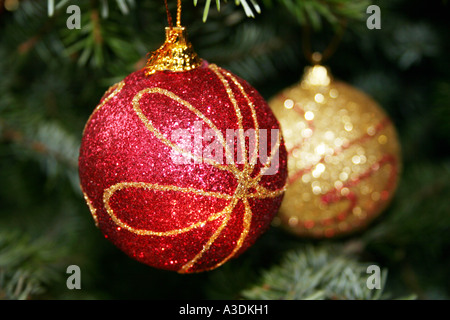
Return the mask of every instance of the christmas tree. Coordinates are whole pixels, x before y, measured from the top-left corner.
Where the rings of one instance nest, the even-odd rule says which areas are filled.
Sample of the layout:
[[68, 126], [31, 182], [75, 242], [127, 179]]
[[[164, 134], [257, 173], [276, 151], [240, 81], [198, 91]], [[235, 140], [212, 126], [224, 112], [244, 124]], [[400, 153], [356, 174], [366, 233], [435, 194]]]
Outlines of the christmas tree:
[[243, 254], [210, 271], [186, 275], [150, 267], [131, 259], [104, 238], [94, 224], [80, 188], [78, 159], [83, 128], [105, 91], [128, 75], [146, 66], [148, 52], [156, 51], [164, 41], [164, 29], [168, 23], [167, 12], [177, 12], [176, 1], [143, 1], [124, 0], [53, 1], [3, 0], [0, 4], [0, 213], [0, 299], [262, 299], [285, 300], [324, 299], [450, 299], [450, 236], [450, 158], [448, 153], [450, 137], [450, 79], [447, 1], [430, 2], [397, 0], [393, 1], [304, 0], [183, 1], [182, 18], [191, 42], [199, 56], [228, 70], [251, 84], [267, 100], [300, 81], [304, 68], [310, 65], [313, 51], [321, 52], [333, 75], [370, 96], [382, 107], [396, 129], [401, 150], [401, 163], [396, 191], [380, 215], [360, 230], [340, 236], [313, 238], [287, 232], [279, 219]]

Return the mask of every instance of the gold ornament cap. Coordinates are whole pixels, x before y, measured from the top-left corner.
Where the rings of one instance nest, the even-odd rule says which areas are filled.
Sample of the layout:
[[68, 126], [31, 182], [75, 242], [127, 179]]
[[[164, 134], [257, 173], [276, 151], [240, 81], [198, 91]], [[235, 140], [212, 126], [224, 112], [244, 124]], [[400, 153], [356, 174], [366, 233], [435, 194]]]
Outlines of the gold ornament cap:
[[166, 39], [163, 45], [158, 49], [152, 53], [145, 67], [145, 73], [147, 76], [153, 74], [158, 71], [168, 71], [179, 72], [192, 70], [202, 65], [202, 60], [193, 49], [192, 44], [187, 39], [187, 35], [185, 27], [177, 26], [175, 27], [166, 27]]
[[305, 68], [303, 77], [302, 78], [301, 83], [303, 87], [324, 86], [324, 87], [328, 86], [333, 82], [333, 78], [328, 68], [321, 65], [317, 64], [313, 66], [309, 66]]

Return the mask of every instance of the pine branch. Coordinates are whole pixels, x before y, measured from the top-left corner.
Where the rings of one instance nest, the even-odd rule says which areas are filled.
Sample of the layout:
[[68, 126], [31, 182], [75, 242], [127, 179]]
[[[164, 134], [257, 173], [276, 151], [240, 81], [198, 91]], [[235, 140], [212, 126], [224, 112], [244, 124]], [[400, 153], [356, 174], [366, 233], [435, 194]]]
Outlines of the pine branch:
[[[83, 66], [90, 65], [96, 69], [100, 69], [107, 63], [117, 57], [130, 64], [136, 60], [139, 56], [135, 48], [135, 42], [122, 40], [130, 37], [131, 32], [130, 27], [131, 23], [125, 23], [122, 28], [117, 28], [117, 21], [126, 19], [122, 17], [118, 18], [116, 13], [110, 13], [109, 20], [101, 18], [100, 9], [96, 8], [91, 9], [85, 8], [86, 13], [81, 16], [81, 23], [83, 27], [81, 29], [65, 30], [62, 33], [63, 42], [66, 48], [65, 55], [77, 58], [78, 66]], [[131, 17], [127, 17], [127, 22]]]
[[252, 22], [242, 21], [236, 26], [227, 26], [230, 31], [226, 31], [223, 21], [218, 21], [212, 20], [208, 32], [201, 35], [196, 40], [198, 52], [209, 60], [226, 68], [245, 79], [254, 85], [261, 83], [265, 80], [270, 79], [276, 75], [278, 67], [283, 64], [292, 68], [298, 63], [298, 57], [295, 53], [298, 43], [294, 42], [292, 33], [283, 30], [278, 33], [274, 32], [274, 27], [266, 17], [260, 17], [264, 19], [254, 23]]
[[361, 21], [365, 16], [366, 8], [371, 4], [370, 0], [314, 0], [304, 0], [300, 1], [290, 0], [262, 0], [266, 7], [270, 9], [280, 5], [287, 9], [285, 14], [294, 16], [300, 25], [310, 27], [316, 31], [322, 29], [325, 22], [336, 28], [340, 28], [345, 21]]
[[[136, 62], [144, 53], [139, 48], [145, 47], [139, 40], [139, 35], [130, 27], [136, 23], [136, 16], [128, 13], [133, 9], [136, 13], [145, 10], [148, 21], [161, 21], [162, 4], [152, 2], [151, 9], [148, 4], [135, 4], [134, 1], [117, 0], [115, 8], [109, 7], [107, 1], [93, 2], [88, 6], [80, 4], [82, 14], [81, 29], [67, 30], [62, 29], [61, 34], [62, 41], [65, 47], [65, 54], [77, 60], [80, 66], [91, 66], [98, 69], [105, 65], [112, 66], [114, 58], [126, 65], [129, 72]], [[303, 26], [311, 27], [315, 30], [321, 29], [325, 20], [336, 28], [341, 28], [344, 21], [361, 19], [365, 14], [365, 10], [368, 5], [368, 0], [351, 1], [345, 0], [300, 1], [284, 0], [277, 0], [275, 4], [272, 0], [265, 0], [264, 3], [269, 10], [275, 7], [285, 8], [284, 15], [297, 19], [297, 23]], [[263, 58], [265, 47], [255, 47], [248, 57], [259, 56], [257, 60], [241, 61], [235, 68], [249, 68], [245, 74], [251, 74], [259, 69], [269, 71], [269, 74], [254, 75], [254, 79], [267, 78], [275, 67], [267, 55]], [[234, 4], [243, 7], [246, 17], [255, 17], [255, 13], [261, 13], [262, 9], [255, 0], [236, 0]], [[56, 15], [66, 4], [65, 0], [57, 4], [53, 1], [48, 1], [48, 11]], [[211, 15], [212, 0], [204, 0], [203, 5], [203, 23]], [[247, 44], [246, 47], [252, 44], [251, 39], [242, 39], [239, 45]], [[217, 11], [223, 10], [220, 0], [215, 0]], [[194, 6], [200, 6], [200, 1], [193, 0]], [[184, 11], [188, 11], [190, 7], [184, 6]], [[134, 39], [131, 41], [124, 41], [124, 39]], [[59, 23], [65, 22], [62, 17]], [[265, 64], [265, 68], [257, 67]], [[117, 28], [118, 20], [121, 26]], [[147, 47], [152, 44], [146, 43]], [[239, 47], [240, 52], [244, 49]]]
[[53, 242], [43, 239], [30, 239], [30, 237], [16, 232], [0, 230], [0, 299], [15, 300], [20, 300], [29, 299], [45, 292], [45, 286], [59, 277], [55, 272], [54, 265], [61, 257], [62, 252], [54, 252], [59, 248], [56, 248]]
[[[245, 13], [249, 17], [255, 17], [255, 13], [260, 13], [261, 9], [259, 5], [256, 0], [235, 0], [235, 4], [242, 7]], [[53, 16], [55, 12], [66, 6], [70, 0], [62, 0], [56, 4], [54, 0], [47, 0], [47, 8], [48, 16]], [[135, 0], [115, 0], [116, 4], [123, 15], [129, 14], [130, 10], [135, 6]], [[109, 16], [110, 10], [107, 0], [101, 0], [100, 3], [99, 12], [101, 12], [102, 17], [105, 18]], [[205, 22], [209, 14], [210, 9], [211, 5], [211, 0], [205, 0], [203, 12], [203, 21]], [[221, 8], [221, 0], [215, 0], [216, 6], [219, 12]], [[198, 0], [193, 0], [194, 7], [198, 5]], [[225, 4], [228, 0], [224, 0]], [[161, 5], [163, 4], [161, 0]]]
[[[369, 230], [362, 237], [366, 243], [371, 244], [376, 248], [397, 248], [405, 253], [405, 258], [410, 259], [431, 261], [433, 259], [439, 259], [442, 253], [450, 244], [448, 234], [450, 222], [449, 208], [439, 200], [450, 198], [450, 165], [448, 161], [443, 163], [416, 163], [405, 168], [402, 176], [402, 180], [389, 211], [384, 214], [380, 223]], [[427, 241], [423, 242], [425, 234]]]
[[367, 285], [368, 274], [366, 269], [370, 264], [357, 261], [354, 257], [347, 256], [341, 250], [330, 245], [321, 247], [309, 246], [288, 252], [280, 264], [262, 273], [260, 284], [241, 292], [246, 299], [294, 300], [307, 300], [336, 299], [340, 300], [357, 299], [381, 299], [389, 297], [384, 291], [387, 277], [387, 270], [381, 270], [381, 289], [369, 289]]
[[[55, 12], [60, 10], [65, 7], [69, 4], [70, 0], [62, 0], [55, 4], [55, 0], [47, 0], [47, 8], [48, 16], [54, 16]], [[116, 0], [115, 2], [120, 11], [124, 14], [128, 14], [135, 5], [135, 0]], [[108, 17], [110, 11], [109, 6], [107, 0], [100, 0], [100, 11], [104, 18]]]
[[[247, 17], [255, 18], [255, 13], [261, 13], [261, 9], [259, 5], [256, 0], [235, 0], [235, 4], [238, 6], [241, 5]], [[208, 17], [211, 4], [211, 0], [204, 0], [206, 1], [204, 6], [203, 13], [203, 22], [206, 22]], [[220, 11], [221, 7], [221, 0], [216, 0], [216, 6], [218, 11]], [[193, 0], [194, 2], [194, 6], [197, 6], [198, 2], [198, 0]], [[224, 0], [225, 4], [228, 1]]]

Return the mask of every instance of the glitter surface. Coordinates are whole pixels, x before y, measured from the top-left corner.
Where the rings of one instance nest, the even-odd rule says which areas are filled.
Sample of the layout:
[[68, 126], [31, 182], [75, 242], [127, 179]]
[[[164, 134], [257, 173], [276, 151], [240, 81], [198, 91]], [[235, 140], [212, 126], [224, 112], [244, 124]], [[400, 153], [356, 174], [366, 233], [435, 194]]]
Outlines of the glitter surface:
[[[180, 72], [160, 71], [146, 77], [144, 69], [133, 73], [107, 91], [86, 124], [80, 150], [79, 169], [82, 190], [95, 222], [108, 240], [134, 259], [154, 267], [185, 273], [198, 272], [214, 269], [248, 249], [269, 226], [282, 201], [287, 175], [287, 155], [281, 133], [274, 139], [267, 139], [268, 161], [262, 161], [243, 134], [250, 128], [256, 133], [256, 148], [261, 146], [258, 133], [279, 129], [279, 124], [264, 99], [247, 82], [216, 66], [204, 61], [202, 66], [190, 71]], [[222, 162], [216, 157], [202, 157], [194, 147], [196, 143], [204, 150], [212, 142], [203, 136], [195, 143], [196, 130], [213, 132], [218, 145], [224, 149]], [[173, 140], [173, 132], [180, 129], [189, 134], [188, 144]], [[227, 129], [238, 132], [234, 141], [234, 149], [227, 148]], [[189, 162], [179, 164], [173, 160], [174, 154], [185, 157]], [[266, 174], [273, 163], [277, 166], [274, 174]], [[239, 152], [246, 154], [242, 162], [237, 161]]]
[[392, 197], [397, 184], [400, 161], [400, 148], [394, 126], [381, 108], [367, 95], [343, 82], [333, 80], [327, 68], [318, 65], [307, 68], [301, 82], [283, 91], [268, 102], [280, 122], [288, 153], [288, 185], [279, 214], [274, 221], [297, 235], [318, 238], [347, 234], [365, 227], [382, 212]]
[[173, 71], [189, 71], [201, 66], [202, 61], [193, 49], [192, 44], [187, 39], [186, 31], [184, 27], [174, 27], [172, 28], [166, 27], [166, 41], [159, 49], [152, 53], [145, 68], [146, 72], [146, 75], [151, 75], [158, 71], [164, 71], [168, 70]]

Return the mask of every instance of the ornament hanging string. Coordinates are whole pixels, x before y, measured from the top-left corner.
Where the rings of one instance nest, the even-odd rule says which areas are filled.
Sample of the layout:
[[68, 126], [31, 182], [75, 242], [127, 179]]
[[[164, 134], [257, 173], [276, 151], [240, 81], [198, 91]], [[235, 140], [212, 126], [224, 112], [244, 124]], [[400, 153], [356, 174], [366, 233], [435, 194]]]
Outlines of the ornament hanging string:
[[177, 0], [177, 27], [181, 27], [181, 0]]
[[328, 45], [322, 53], [316, 51], [312, 52], [311, 45], [311, 31], [309, 26], [307, 25], [304, 26], [302, 31], [302, 42], [303, 52], [305, 57], [312, 65], [324, 63], [327, 60], [334, 54], [338, 47], [343, 37], [347, 24], [345, 20], [340, 23], [340, 27], [337, 31], [332, 39]]
[[[176, 25], [177, 27], [181, 27], [181, 0], [177, 0], [177, 10]], [[173, 27], [172, 17], [169, 9], [168, 2], [167, 0], [164, 0], [166, 11], [168, 22], [169, 27], [172, 29]]]
[[172, 15], [171, 17], [170, 11], [169, 9], [167, 0], [164, 0], [166, 11], [167, 16], [168, 24], [171, 29], [173, 28]]

